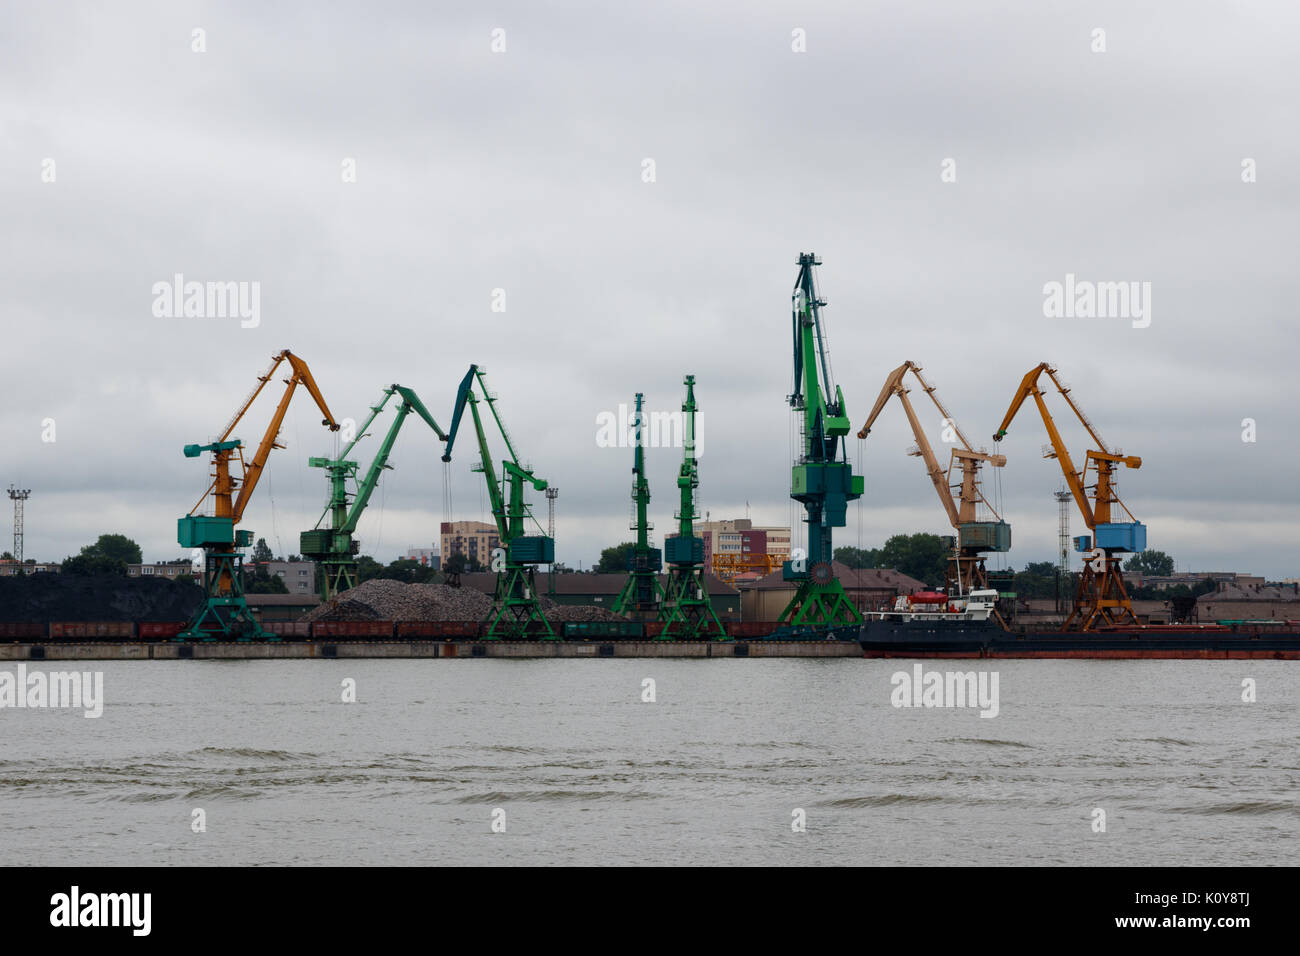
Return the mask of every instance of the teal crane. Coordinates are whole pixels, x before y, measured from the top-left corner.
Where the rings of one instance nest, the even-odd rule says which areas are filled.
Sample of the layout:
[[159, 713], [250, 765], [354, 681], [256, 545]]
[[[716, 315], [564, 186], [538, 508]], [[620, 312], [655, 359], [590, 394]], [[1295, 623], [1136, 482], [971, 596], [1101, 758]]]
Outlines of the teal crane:
[[849, 601], [833, 570], [832, 528], [846, 525], [847, 502], [860, 498], [864, 489], [863, 477], [852, 475], [843, 440], [851, 429], [840, 387], [832, 383], [820, 310], [827, 304], [817, 294], [813, 270], [822, 261], [814, 253], [799, 254], [799, 273], [794, 287], [792, 317], [794, 373], [794, 392], [787, 398], [792, 409], [802, 413], [802, 453], [792, 467], [791, 497], [804, 506], [807, 529], [808, 552], [783, 564], [783, 579], [797, 583], [796, 593], [779, 617], [786, 625], [824, 627], [861, 622], [861, 615]]
[[636, 393], [633, 480], [631, 495], [635, 510], [630, 528], [636, 531], [636, 541], [629, 558], [629, 572], [627, 580], [613, 606], [615, 613], [631, 614], [638, 618], [658, 618], [664, 591], [659, 576], [663, 564], [661, 549], [649, 546], [649, 532], [653, 527], [648, 520], [649, 488], [645, 473], [644, 442], [643, 393]]
[[[492, 570], [498, 572], [493, 607], [486, 621], [485, 636], [490, 639], [538, 636], [547, 639], [559, 639], [540, 607], [535, 582], [536, 565], [554, 563], [554, 539], [545, 534], [526, 535], [528, 520], [542, 530], [525, 499], [526, 486], [545, 492], [549, 483], [522, 464], [496, 407], [497, 397], [488, 390], [483, 368], [474, 365], [466, 376], [458, 402], [468, 401], [479, 445], [480, 460], [471, 470], [484, 473], [500, 545], [492, 555]], [[499, 480], [485, 431], [479, 402], [485, 402], [509, 454], [503, 461]], [[475, 394], [473, 386], [476, 380], [483, 398]], [[508, 500], [504, 490], [508, 485]]]
[[[337, 458], [313, 457], [308, 459], [308, 466], [325, 469], [331, 492], [326, 508], [314, 529], [302, 532], [300, 536], [300, 552], [307, 559], [317, 563], [320, 577], [320, 592], [323, 600], [328, 600], [357, 585], [357, 567], [355, 558], [360, 548], [354, 536], [359, 521], [384, 470], [391, 467], [388, 463], [393, 445], [405, 420], [413, 411], [428, 424], [441, 442], [448, 445], [442, 457], [443, 462], [450, 461], [450, 440], [414, 391], [398, 383], [384, 388], [383, 395], [357, 433]], [[349, 502], [348, 482], [356, 480], [360, 464], [347, 458], [359, 441], [368, 435], [367, 430], [394, 395], [401, 397], [395, 416], [371, 464], [357, 487], [355, 498]], [[327, 518], [328, 526], [322, 527]]]
[[678, 534], [665, 540], [665, 556], [669, 569], [667, 589], [661, 613], [664, 626], [659, 637], [663, 640], [708, 638], [726, 639], [727, 635], [712, 606], [703, 575], [703, 539], [694, 534], [693, 522], [697, 518], [695, 496], [699, 481], [698, 463], [695, 454], [695, 417], [697, 410], [694, 394], [694, 375], [687, 375], [684, 380], [686, 388], [686, 399], [682, 406], [683, 418], [683, 461], [679, 471], [678, 483], [680, 503], [676, 518], [678, 522]]

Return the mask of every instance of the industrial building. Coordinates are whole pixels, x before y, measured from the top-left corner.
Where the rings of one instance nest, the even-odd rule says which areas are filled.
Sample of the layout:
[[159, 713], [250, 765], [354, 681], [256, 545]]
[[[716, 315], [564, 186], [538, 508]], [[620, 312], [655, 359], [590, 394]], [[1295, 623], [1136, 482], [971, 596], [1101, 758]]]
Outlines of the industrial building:
[[126, 573], [130, 577], [147, 577], [164, 578], [172, 580], [196, 580], [200, 575], [194, 571], [192, 561], [187, 558], [163, 562], [128, 564]]
[[1212, 622], [1224, 620], [1251, 620], [1300, 621], [1300, 583], [1274, 585], [1261, 584], [1237, 585], [1221, 582], [1217, 590], [1200, 596], [1197, 601], [1197, 619], [1201, 622]]
[[704, 540], [704, 564], [710, 567], [714, 553], [731, 554], [770, 554], [780, 561], [789, 560], [791, 536], [790, 527], [768, 526], [755, 526], [749, 518], [699, 522], [695, 523], [695, 533]]
[[[832, 566], [836, 578], [842, 583], [847, 600], [860, 612], [890, 607], [898, 596], [925, 590], [924, 582], [890, 569], [853, 569], [836, 560]], [[777, 570], [740, 589], [742, 620], [747, 621], [778, 621], [797, 588], [797, 582], [784, 579], [782, 572]]]
[[440, 570], [441, 566], [440, 550], [436, 547], [430, 548], [421, 548], [413, 547], [408, 549], [405, 556], [407, 560], [412, 560], [435, 570]]
[[25, 562], [21, 563], [11, 559], [0, 559], [0, 575], [7, 576], [17, 576], [20, 572], [20, 568], [22, 574], [47, 573], [58, 573], [61, 569], [61, 565], [57, 563], [49, 563], [37, 562], [31, 563]]
[[1226, 583], [1240, 587], [1251, 587], [1266, 584], [1265, 577], [1235, 572], [1207, 571], [1197, 572], [1181, 572], [1168, 575], [1145, 575], [1139, 572], [1126, 572], [1127, 580], [1132, 587], [1148, 587], [1163, 590], [1182, 585], [1190, 588], [1203, 583], [1207, 579], [1217, 583]]

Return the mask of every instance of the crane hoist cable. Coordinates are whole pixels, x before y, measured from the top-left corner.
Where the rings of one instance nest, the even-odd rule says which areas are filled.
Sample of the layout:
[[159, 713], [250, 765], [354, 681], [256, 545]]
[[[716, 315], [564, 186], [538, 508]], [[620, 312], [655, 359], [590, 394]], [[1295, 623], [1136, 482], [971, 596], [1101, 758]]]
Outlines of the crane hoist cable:
[[[859, 498], [855, 505], [857, 513], [857, 546], [860, 559], [860, 554], [863, 549], [863, 499]], [[864, 458], [863, 445], [858, 442], [857, 451], [857, 470], [859, 474], [864, 474]]]

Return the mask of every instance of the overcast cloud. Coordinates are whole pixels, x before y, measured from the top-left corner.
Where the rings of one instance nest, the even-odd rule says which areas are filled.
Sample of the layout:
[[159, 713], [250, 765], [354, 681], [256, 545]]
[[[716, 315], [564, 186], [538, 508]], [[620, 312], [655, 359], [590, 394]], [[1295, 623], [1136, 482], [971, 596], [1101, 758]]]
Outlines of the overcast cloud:
[[[1119, 477], [1122, 498], [1179, 568], [1297, 576], [1295, 260], [1300, 219], [1299, 8], [1288, 3], [1026, 3], [498, 3], [481, 11], [455, 3], [7, 3], [0, 12], [0, 312], [3, 316], [0, 484], [28, 487], [26, 556], [57, 561], [105, 531], [130, 534], [152, 561], [179, 556], [174, 523], [202, 494], [208, 468], [180, 448], [215, 436], [280, 348], [291, 348], [309, 362], [335, 416], [361, 419], [386, 383], [410, 384], [446, 426], [455, 386], [471, 361], [484, 365], [521, 454], [558, 487], [557, 553], [575, 567], [627, 536], [631, 452], [596, 447], [596, 417], [645, 392], [649, 409], [676, 409], [685, 372], [696, 375], [703, 441], [701, 504], [713, 516], [790, 523], [790, 292], [800, 251], [819, 253], [833, 365], [857, 430], [889, 371], [908, 358], [921, 364], [973, 442], [987, 445], [1023, 373], [1052, 360], [1104, 437], [1144, 463]], [[440, 520], [488, 518], [472, 437], [462, 433], [451, 470], [453, 514], [442, 513], [443, 468], [429, 430], [411, 418], [360, 530], [364, 551], [386, 560], [435, 540]], [[946, 529], [897, 405], [850, 455], [863, 463], [868, 491], [836, 543], [875, 546], [894, 532]], [[336, 447], [303, 390], [243, 523], [286, 555], [324, 507], [325, 480], [305, 459]], [[1001, 506], [1014, 531], [1013, 566], [1055, 556], [1057, 467], [1039, 455], [1047, 434], [1028, 406], [1002, 444]], [[188, 279], [261, 282], [260, 325], [245, 330], [236, 319], [155, 318], [151, 287], [179, 272]], [[1070, 273], [1083, 280], [1151, 282], [1151, 321], [1044, 317], [1043, 286]], [[678, 451], [653, 449], [648, 460], [658, 539], [672, 524]], [[265, 395], [236, 434], [255, 445], [276, 401]], [[1048, 399], [1076, 457], [1088, 444], [1061, 401]], [[341, 182], [344, 158], [356, 159], [357, 182]], [[505, 29], [506, 53], [491, 52], [493, 28]], [[193, 29], [206, 30], [206, 53], [191, 51]], [[955, 159], [957, 182], [940, 181], [944, 159]], [[1256, 420], [1258, 441], [1242, 442], [1244, 418]], [[806, 30], [807, 52], [791, 51], [794, 29]], [[1106, 52], [1092, 53], [1094, 28], [1105, 29]], [[1256, 161], [1257, 182], [1241, 181], [1245, 158]], [[496, 288], [506, 290], [506, 312], [490, 310]], [[42, 441], [44, 419], [55, 419], [57, 441]], [[56, 181], [42, 182], [43, 160], [55, 160]]]

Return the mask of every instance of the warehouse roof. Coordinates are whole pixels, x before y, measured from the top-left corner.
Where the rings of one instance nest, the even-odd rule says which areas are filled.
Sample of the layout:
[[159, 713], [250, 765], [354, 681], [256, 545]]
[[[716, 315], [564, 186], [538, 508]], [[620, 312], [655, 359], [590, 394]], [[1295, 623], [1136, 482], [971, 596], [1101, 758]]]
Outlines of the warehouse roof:
[[[832, 566], [835, 574], [847, 590], [882, 590], [887, 589], [904, 594], [922, 590], [926, 587], [923, 582], [893, 569], [854, 569], [839, 561], [833, 561]], [[795, 589], [795, 582], [785, 581], [782, 576], [782, 571], [777, 570], [752, 583], [751, 587], [762, 590], [775, 589]]]
[[1227, 601], [1300, 601], [1300, 587], [1292, 585], [1271, 586], [1249, 585], [1245, 587], [1222, 583], [1218, 590], [1201, 595], [1198, 599], [1198, 603], [1209, 603]]

